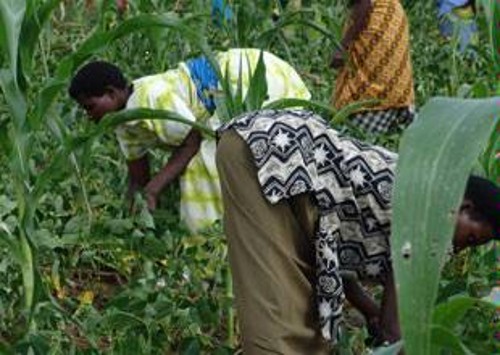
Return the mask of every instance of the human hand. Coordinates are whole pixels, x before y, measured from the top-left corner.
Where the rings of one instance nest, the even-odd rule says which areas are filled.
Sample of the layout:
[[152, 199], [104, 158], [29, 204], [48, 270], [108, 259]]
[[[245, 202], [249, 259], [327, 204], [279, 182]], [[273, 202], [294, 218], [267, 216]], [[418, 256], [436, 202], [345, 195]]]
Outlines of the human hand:
[[334, 69], [340, 69], [345, 63], [345, 59], [346, 53], [344, 49], [342, 48], [338, 48], [333, 52], [330, 64], [330, 67]]

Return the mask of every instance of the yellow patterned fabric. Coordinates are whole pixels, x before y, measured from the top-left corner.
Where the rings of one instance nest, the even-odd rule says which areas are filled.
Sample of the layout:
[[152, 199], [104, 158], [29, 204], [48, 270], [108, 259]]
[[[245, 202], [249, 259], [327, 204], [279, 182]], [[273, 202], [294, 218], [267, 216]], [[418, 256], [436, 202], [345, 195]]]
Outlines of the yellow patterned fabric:
[[[202, 123], [215, 128], [219, 125], [216, 115], [211, 116], [197, 95], [195, 84], [191, 79], [189, 70], [185, 63], [181, 62], [178, 67], [159, 74], [141, 78], [133, 82], [134, 91], [127, 103], [126, 108], [149, 108], [173, 111], [194, 122]], [[215, 164], [215, 140], [204, 138], [199, 151], [192, 159], [180, 178], [181, 197], [180, 210], [181, 218], [193, 232], [210, 225], [221, 217], [222, 213], [221, 197], [218, 177]], [[192, 127], [177, 122], [162, 120], [144, 119], [123, 124], [116, 129], [116, 135], [121, 149], [127, 160], [142, 158], [151, 148], [173, 149], [181, 144]], [[286, 62], [269, 53], [264, 52], [264, 59], [269, 98], [266, 103], [285, 98], [310, 99], [310, 93], [297, 72]], [[228, 74], [235, 93], [240, 70], [242, 74], [242, 85], [244, 95], [249, 87], [249, 72], [253, 72], [259, 59], [260, 49], [233, 49], [226, 52], [220, 52], [215, 56], [223, 74]]]
[[372, 0], [372, 9], [366, 27], [355, 41], [348, 47], [348, 59], [338, 76], [334, 93], [332, 99], [334, 106], [338, 109], [356, 101], [375, 99], [381, 101], [370, 109], [381, 110], [411, 106], [414, 104], [414, 93], [411, 60], [409, 50], [409, 31], [408, 20], [399, 0]]

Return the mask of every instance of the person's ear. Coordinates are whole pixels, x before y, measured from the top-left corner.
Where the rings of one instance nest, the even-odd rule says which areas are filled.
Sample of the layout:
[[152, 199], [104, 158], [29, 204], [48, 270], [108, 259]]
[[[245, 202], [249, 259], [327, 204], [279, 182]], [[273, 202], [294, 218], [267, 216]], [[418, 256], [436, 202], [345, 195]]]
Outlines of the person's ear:
[[113, 98], [117, 96], [118, 96], [118, 89], [115, 87], [111, 85], [109, 85], [105, 87], [105, 94], [109, 95], [112, 99]]

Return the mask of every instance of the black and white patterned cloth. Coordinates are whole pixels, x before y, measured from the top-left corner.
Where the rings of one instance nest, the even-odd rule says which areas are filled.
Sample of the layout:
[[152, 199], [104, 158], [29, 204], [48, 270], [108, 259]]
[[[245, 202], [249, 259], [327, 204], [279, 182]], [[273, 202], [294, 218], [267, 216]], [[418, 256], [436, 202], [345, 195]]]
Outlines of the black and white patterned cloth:
[[353, 114], [350, 118], [350, 123], [364, 132], [374, 134], [385, 134], [393, 132], [400, 128], [405, 128], [414, 121], [416, 115], [413, 107], [404, 107], [385, 110], [366, 111]]
[[316, 289], [322, 335], [334, 343], [338, 340], [343, 297], [341, 274], [350, 272], [362, 279], [368, 278], [379, 279], [390, 269], [390, 251], [389, 244], [391, 209], [391, 194], [397, 155], [380, 147], [368, 145], [354, 139], [342, 136], [320, 117], [310, 112], [301, 110], [263, 110], [243, 115], [220, 127], [218, 134], [232, 128], [246, 141], [251, 151], [256, 165], [258, 178], [263, 194], [271, 204], [304, 193], [311, 193], [315, 198], [319, 212], [319, 226], [315, 234], [317, 281]]

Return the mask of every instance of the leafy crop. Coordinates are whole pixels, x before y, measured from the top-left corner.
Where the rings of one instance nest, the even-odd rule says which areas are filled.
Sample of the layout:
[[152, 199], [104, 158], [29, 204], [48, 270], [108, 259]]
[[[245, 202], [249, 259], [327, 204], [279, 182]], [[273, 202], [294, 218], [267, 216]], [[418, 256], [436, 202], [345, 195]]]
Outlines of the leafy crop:
[[[91, 127], [81, 119], [82, 114], [64, 93], [71, 75], [81, 64], [93, 58], [103, 58], [118, 63], [130, 77], [160, 72], [191, 56], [204, 54], [213, 59], [216, 50], [239, 46], [262, 48], [276, 53], [296, 67], [313, 93], [314, 104], [291, 100], [273, 103], [277, 106], [307, 106], [326, 115], [337, 129], [356, 135], [346, 121], [349, 112], [369, 103], [358, 103], [337, 113], [330, 110], [329, 99], [335, 73], [326, 70], [330, 52], [339, 39], [345, 13], [344, 2], [304, 1], [301, 8], [282, 8], [271, 2], [234, 1], [234, 21], [217, 28], [209, 15], [209, 1], [176, 1], [130, 0], [126, 13], [117, 13], [113, 1], [1, 0], [0, 5], [0, 147], [0, 353], [84, 353], [232, 353], [238, 350], [238, 329], [234, 327], [225, 239], [219, 225], [193, 236], [178, 222], [178, 187], [173, 185], [162, 197], [161, 208], [151, 216], [139, 195], [137, 214], [129, 215], [122, 196], [126, 183], [125, 165], [110, 134], [114, 125], [146, 115], [159, 118], [183, 120], [172, 113], [149, 110], [128, 111], [107, 118], [101, 125]], [[498, 9], [494, 0], [483, 0], [484, 10], [479, 17], [481, 40], [474, 58], [458, 56], [452, 44], [439, 38], [431, 1], [404, 1], [411, 23], [413, 60], [418, 105], [423, 106], [431, 96], [444, 95], [478, 98], [493, 96], [498, 87], [498, 28], [489, 24], [498, 22]], [[436, 274], [427, 288], [432, 297], [426, 299], [426, 309], [417, 310], [436, 326], [430, 336], [432, 347], [455, 350], [457, 346], [481, 353], [491, 351], [491, 310], [487, 303], [475, 301], [491, 288], [494, 280], [492, 251], [482, 250], [466, 255], [459, 265], [448, 263], [440, 280]], [[222, 81], [222, 99], [218, 114], [224, 119], [260, 106], [265, 90], [261, 78], [265, 68], [260, 64], [256, 74], [254, 94], [245, 99]], [[478, 168], [490, 177], [498, 180], [500, 171], [496, 156], [500, 144], [496, 132], [481, 140], [486, 148]], [[349, 331], [342, 353], [365, 351], [362, 330]], [[434, 111], [439, 102], [433, 101], [423, 112], [425, 124], [432, 126], [456, 110], [444, 104], [434, 124]], [[400, 136], [363, 138], [397, 149]], [[465, 171], [462, 167], [453, 189], [457, 194], [461, 188]], [[160, 166], [166, 157], [154, 151], [154, 166]], [[476, 104], [466, 101], [452, 101], [466, 110]], [[490, 104], [471, 113], [471, 118], [479, 118]], [[212, 132], [199, 125], [207, 136]], [[407, 309], [415, 315], [414, 305]]]

